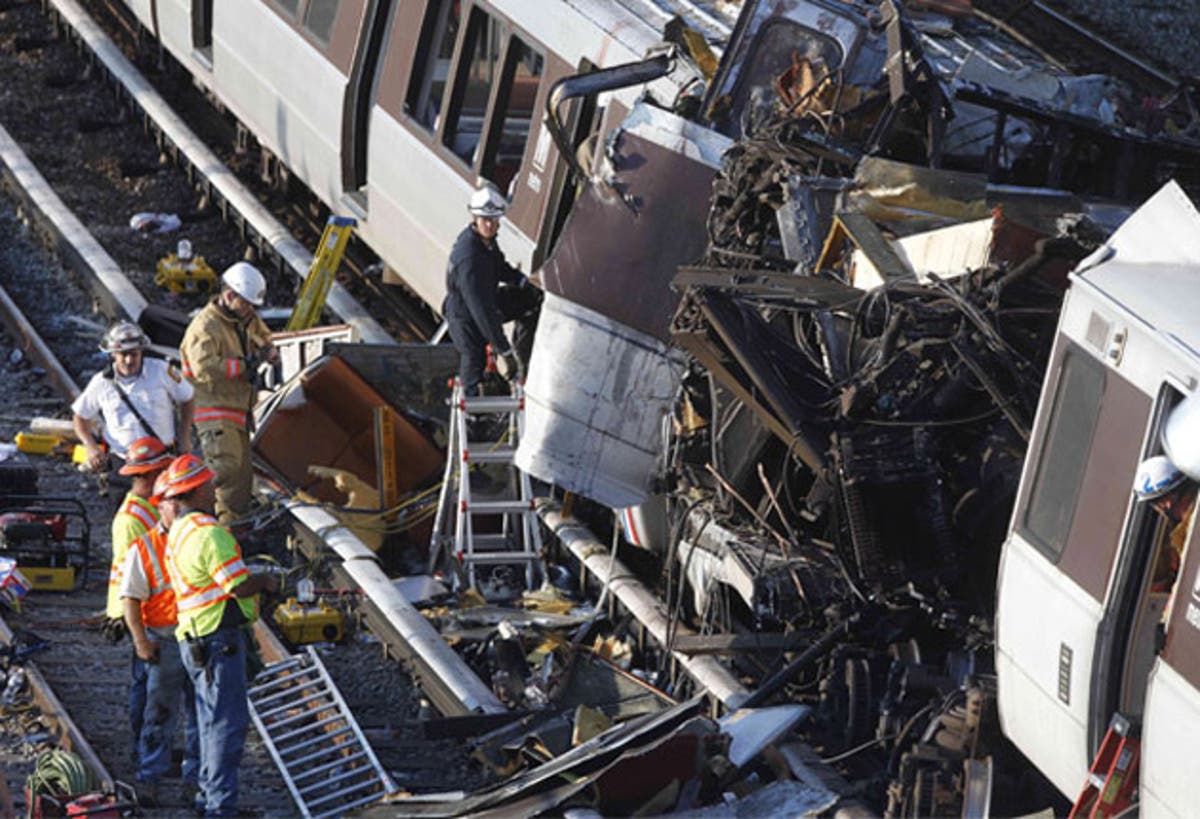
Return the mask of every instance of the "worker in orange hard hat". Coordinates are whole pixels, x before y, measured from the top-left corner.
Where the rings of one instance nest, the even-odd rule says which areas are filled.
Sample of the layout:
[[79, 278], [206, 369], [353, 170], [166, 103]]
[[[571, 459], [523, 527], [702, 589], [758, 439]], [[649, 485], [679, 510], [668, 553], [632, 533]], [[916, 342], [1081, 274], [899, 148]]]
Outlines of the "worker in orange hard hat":
[[[161, 440], [153, 437], [143, 437], [132, 442], [127, 450], [125, 463], [120, 470], [121, 474], [132, 478], [132, 484], [113, 518], [111, 529], [112, 558], [110, 565], [104, 634], [113, 643], [123, 640], [126, 632], [125, 611], [119, 592], [122, 570], [129, 545], [154, 529], [159, 524], [159, 513], [151, 498], [156, 477], [169, 463], [172, 457]], [[131, 734], [135, 739], [133, 756], [137, 759], [136, 737], [141, 734], [146, 703], [148, 668], [135, 651], [131, 659], [131, 680], [129, 696]]]
[[175, 516], [175, 500], [163, 498], [169, 482], [169, 472], [165, 470], [158, 473], [150, 500], [157, 505], [160, 517], [157, 525], [130, 545], [122, 567], [119, 591], [136, 655], [146, 668], [146, 690], [141, 733], [134, 737], [138, 765], [136, 773], [139, 804], [154, 806], [159, 803], [159, 783], [170, 767], [173, 742], [181, 707], [185, 718], [185, 752], [182, 769], [185, 788], [195, 793], [199, 772], [199, 741], [194, 702], [194, 691], [183, 664], [179, 644], [174, 634], [177, 623], [176, 597], [166, 569], [167, 534]]
[[243, 562], [241, 551], [235, 539], [212, 515], [216, 498], [213, 471], [194, 455], [182, 455], [169, 465], [163, 497], [177, 504], [176, 517], [167, 537], [167, 567], [176, 596], [178, 622], [175, 634], [182, 650], [183, 662], [196, 692], [196, 710], [200, 737], [200, 774], [196, 808], [211, 816], [225, 816], [237, 813], [238, 772], [249, 721], [246, 688], [246, 648], [241, 627], [258, 619], [258, 592], [278, 590], [278, 580], [274, 574], [251, 574]]

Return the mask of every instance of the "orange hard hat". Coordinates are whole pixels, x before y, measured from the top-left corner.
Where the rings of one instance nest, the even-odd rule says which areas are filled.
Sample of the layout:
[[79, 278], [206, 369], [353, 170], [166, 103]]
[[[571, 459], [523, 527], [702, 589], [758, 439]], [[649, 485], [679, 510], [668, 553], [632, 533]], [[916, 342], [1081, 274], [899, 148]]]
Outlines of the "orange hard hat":
[[143, 437], [133, 442], [125, 456], [126, 464], [119, 469], [119, 474], [126, 475], [137, 475], [155, 471], [163, 468], [171, 461], [171, 455], [166, 449], [165, 445], [156, 437]]
[[191, 454], [184, 454], [174, 459], [165, 471], [166, 483], [162, 498], [171, 498], [184, 494], [212, 479], [214, 475], [201, 459]]
[[151, 495], [149, 500], [156, 505], [160, 503], [169, 485], [169, 480], [170, 470], [168, 469], [159, 473], [155, 480]]

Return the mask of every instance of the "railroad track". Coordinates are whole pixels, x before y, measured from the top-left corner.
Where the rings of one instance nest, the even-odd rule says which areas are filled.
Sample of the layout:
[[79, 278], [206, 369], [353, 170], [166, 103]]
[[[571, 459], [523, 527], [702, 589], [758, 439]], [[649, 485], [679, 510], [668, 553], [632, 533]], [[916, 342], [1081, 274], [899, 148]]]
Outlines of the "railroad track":
[[1040, 0], [977, 0], [974, 7], [994, 20], [1014, 30], [1079, 74], [1102, 73], [1119, 77], [1130, 83], [1143, 95], [1161, 98], [1170, 96], [1181, 87], [1179, 79], [1153, 65], [1148, 61], [1106, 40]]
[[[13, 239], [0, 248], [0, 281], [12, 292], [0, 301], [8, 334], [0, 371], [0, 435], [12, 435], [31, 415], [48, 415], [63, 409], [77, 388], [101, 362], [94, 356], [97, 322], [90, 318], [92, 307], [101, 306], [108, 315], [135, 315], [143, 304], [163, 299], [133, 265], [113, 259], [89, 233], [90, 225], [104, 225], [103, 215], [88, 211], [88, 205], [116, 210], [119, 192], [106, 196], [69, 185], [52, 190], [64, 174], [53, 164], [43, 166], [44, 178], [16, 141], [0, 130], [0, 180], [17, 207], [0, 202], [0, 230]], [[98, 498], [68, 463], [40, 460], [41, 492], [85, 498], [94, 538], [91, 578], [86, 587], [68, 594], [35, 593], [24, 613], [13, 618], [15, 627], [30, 629], [52, 644], [38, 659], [66, 712], [74, 717], [111, 779], [133, 781], [126, 701], [129, 646], [108, 646], [93, 627], [103, 607], [107, 570], [108, 501]], [[380, 649], [379, 641], [363, 631], [356, 642], [336, 648], [325, 658], [331, 674], [397, 784], [416, 790], [447, 790], [475, 781], [460, 747], [450, 741], [426, 743], [416, 720], [422, 698], [401, 668]], [[252, 732], [243, 767], [243, 803], [268, 815], [294, 815], [295, 809], [273, 764]], [[0, 13], [0, 62], [14, 43], [40, 51], [38, 62], [85, 72], [84, 63], [63, 58], [64, 45], [55, 38], [5, 30], [11, 14], [33, 10], [30, 3]], [[116, 122], [129, 157], [157, 156], [152, 127], [142, 143], [133, 140], [143, 129]], [[70, 267], [73, 278], [47, 253], [34, 247], [15, 251], [21, 236], [30, 243], [40, 237]], [[0, 125], [4, 124], [5, 97], [23, 77], [9, 70], [5, 94], [0, 94]], [[124, 248], [109, 226], [105, 244]], [[32, 141], [33, 154], [45, 151], [45, 143]], [[52, 140], [60, 144], [73, 141], [69, 132]], [[114, 116], [112, 109], [101, 106], [101, 116]], [[188, 195], [191, 189], [185, 184], [174, 189]], [[65, 202], [78, 206], [78, 219]], [[36, 81], [44, 88], [46, 74]]]

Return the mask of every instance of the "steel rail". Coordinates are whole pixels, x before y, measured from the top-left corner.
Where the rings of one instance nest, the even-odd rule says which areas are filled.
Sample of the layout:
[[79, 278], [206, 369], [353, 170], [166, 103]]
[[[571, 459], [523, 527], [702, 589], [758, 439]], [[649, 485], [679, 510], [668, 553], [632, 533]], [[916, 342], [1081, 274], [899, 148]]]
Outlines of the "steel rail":
[[[102, 791], [112, 793], [115, 787], [115, 782], [89, 743], [58, 698], [45, 678], [32, 660], [26, 660], [20, 664], [25, 671], [27, 681], [35, 703], [44, 717], [58, 727], [57, 743], [61, 747], [76, 754], [91, 768]], [[7, 646], [13, 642], [14, 635], [4, 619], [0, 616], [0, 642]]]
[[[226, 219], [240, 228], [246, 240], [255, 245], [263, 255], [273, 255], [281, 268], [290, 269], [301, 281], [306, 277], [314, 255], [244, 187], [235, 175], [195, 133], [121, 52], [118, 47], [75, 0], [43, 0], [79, 43], [85, 46], [111, 78], [124, 98], [143, 113], [144, 120], [169, 155], [181, 164], [191, 181], [206, 194]], [[327, 297], [327, 307], [343, 321], [355, 327], [363, 341], [371, 343], [394, 343], [394, 338], [336, 281]]]

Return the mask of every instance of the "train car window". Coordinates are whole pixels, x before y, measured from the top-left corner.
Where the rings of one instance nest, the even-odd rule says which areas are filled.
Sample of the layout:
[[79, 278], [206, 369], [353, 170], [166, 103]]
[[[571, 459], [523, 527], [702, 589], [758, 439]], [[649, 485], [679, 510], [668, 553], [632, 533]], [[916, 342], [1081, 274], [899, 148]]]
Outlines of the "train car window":
[[273, 4], [281, 11], [286, 18], [294, 20], [298, 12], [300, 0], [272, 0]]
[[1079, 477], [1086, 467], [1105, 389], [1106, 372], [1103, 365], [1084, 352], [1073, 348], [1067, 348], [1061, 362], [1060, 378], [1040, 451], [1027, 506], [1021, 519], [1027, 534], [1051, 560], [1057, 560], [1063, 550], [1073, 521], [1080, 485]]
[[456, 155], [470, 165], [474, 166], [482, 136], [489, 102], [501, 59], [504, 42], [499, 22], [479, 8], [473, 8], [469, 19], [466, 39], [460, 58], [460, 64], [446, 128], [442, 140]]
[[304, 15], [303, 28], [323, 43], [328, 44], [341, 0], [310, 0]]
[[712, 115], [720, 130], [736, 137], [751, 123], [765, 119], [780, 111], [788, 102], [781, 97], [780, 87], [798, 99], [810, 94], [818, 94], [826, 78], [842, 64], [841, 49], [836, 40], [788, 20], [781, 19], [766, 23], [755, 37], [749, 49], [749, 59], [739, 73], [731, 93], [726, 97], [715, 102]]
[[441, 106], [461, 19], [461, 4], [456, 0], [431, 0], [428, 5], [422, 25], [414, 67], [405, 99], [406, 111], [415, 121], [428, 130], [433, 131], [437, 129]]
[[490, 134], [480, 174], [496, 184], [500, 190], [507, 191], [520, 168], [534, 117], [540, 82], [544, 71], [544, 57], [515, 35], [511, 40], [497, 98], [496, 113], [492, 115], [493, 130]]

